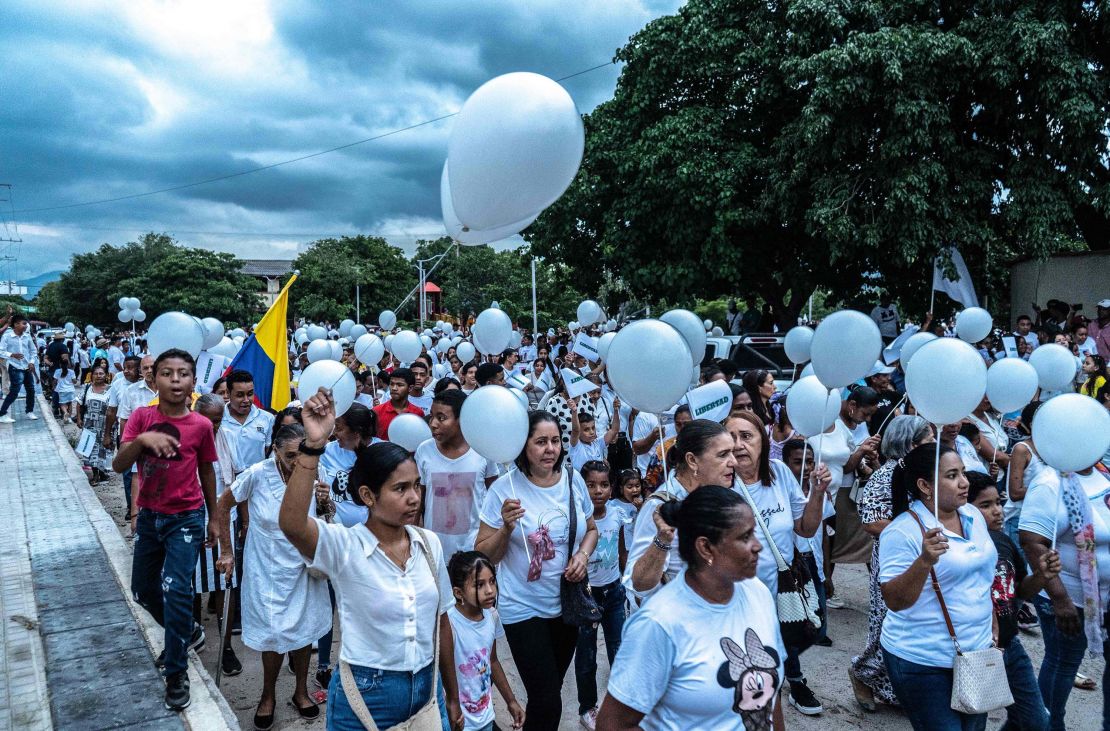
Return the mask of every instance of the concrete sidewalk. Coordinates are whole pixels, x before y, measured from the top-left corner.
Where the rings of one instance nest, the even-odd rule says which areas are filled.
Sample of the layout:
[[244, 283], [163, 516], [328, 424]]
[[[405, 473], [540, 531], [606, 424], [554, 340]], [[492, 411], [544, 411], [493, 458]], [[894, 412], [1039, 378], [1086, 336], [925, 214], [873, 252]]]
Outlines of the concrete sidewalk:
[[208, 729], [239, 728], [234, 717], [193, 654], [190, 660], [192, 706], [180, 715], [163, 706], [164, 685], [152, 659], [162, 643], [161, 629], [129, 597], [131, 551], [96, 498], [65, 435], [49, 414], [49, 405], [39, 399], [36, 422], [17, 412], [15, 425], [0, 425], [0, 514], [6, 518], [0, 533], [0, 607], [3, 611], [3, 657], [0, 661], [0, 729]]

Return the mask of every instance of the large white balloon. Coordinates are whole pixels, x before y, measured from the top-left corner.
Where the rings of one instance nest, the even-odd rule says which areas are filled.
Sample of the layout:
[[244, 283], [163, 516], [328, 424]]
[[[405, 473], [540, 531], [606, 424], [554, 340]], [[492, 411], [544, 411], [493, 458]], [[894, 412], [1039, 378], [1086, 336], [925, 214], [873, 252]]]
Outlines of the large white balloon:
[[200, 321], [205, 332], [204, 349], [209, 349], [220, 343], [224, 335], [225, 329], [223, 323], [218, 319], [211, 317], [206, 317]]
[[538, 74], [517, 72], [496, 77], [479, 87], [465, 103], [454, 124], [448, 146], [449, 180], [454, 211], [465, 226], [478, 231], [497, 229], [536, 215], [559, 198], [577, 175], [584, 148], [584, 130], [581, 118], [569, 94], [557, 83]]
[[444, 224], [449, 236], [453, 239], [467, 245], [472, 245], [494, 243], [514, 235], [526, 229], [538, 217], [538, 213], [508, 225], [486, 230], [467, 229], [459, 220], [454, 210], [449, 178], [448, 163], [445, 163], [441, 176], [441, 206]]
[[820, 434], [833, 424], [838, 417], [841, 405], [841, 389], [827, 389], [816, 376], [811, 375], [800, 379], [789, 388], [786, 397], [786, 406], [791, 425], [803, 436], [810, 437]]
[[207, 348], [208, 352], [215, 355], [223, 356], [230, 359], [234, 357], [238, 349], [235, 343], [229, 338], [225, 336], [214, 346]]
[[841, 310], [827, 317], [818, 325], [811, 343], [810, 351], [815, 373], [826, 387], [845, 387], [863, 377], [872, 369], [882, 350], [882, 340], [877, 325], [869, 316], [854, 310]]
[[317, 340], [323, 340], [327, 338], [327, 331], [324, 327], [317, 325], [309, 325], [306, 329], [307, 334], [310, 341]]
[[1006, 357], [995, 362], [987, 369], [986, 384], [986, 394], [993, 408], [1004, 414], [1021, 409], [1033, 399], [1038, 387], [1038, 376], [1035, 368], [1021, 358]]
[[343, 356], [343, 345], [337, 340], [329, 340], [328, 343], [330, 350], [330, 356], [332, 360], [341, 361]]
[[958, 337], [966, 342], [973, 344], [980, 342], [989, 335], [993, 326], [993, 318], [987, 310], [979, 307], [968, 307], [956, 315], [955, 331]]
[[[687, 342], [680, 331], [660, 320], [648, 319], [634, 322], [616, 334], [609, 346], [606, 364], [610, 383], [623, 402], [641, 411], [658, 414], [669, 410], [684, 395], [689, 385], [692, 360]], [[700, 321], [695, 319], [699, 333], [705, 338]]]
[[441, 338], [436, 344], [435, 348], [437, 353], [441, 355], [445, 354], [451, 346], [450, 340], [446, 338]]
[[1058, 391], [1067, 388], [1075, 377], [1077, 372], [1076, 359], [1068, 349], [1061, 345], [1055, 343], [1042, 345], [1036, 348], [1030, 356], [1029, 363], [1034, 367], [1038, 374], [1040, 387], [1045, 390], [1052, 391]]
[[474, 360], [476, 353], [475, 347], [470, 342], [459, 342], [456, 348], [456, 354], [460, 361], [464, 364], [468, 363]]
[[606, 363], [609, 348], [613, 340], [616, 336], [616, 332], [607, 332], [599, 337], [597, 350], [601, 361]]
[[937, 336], [928, 332], [917, 332], [905, 341], [901, 349], [899, 355], [899, 361], [904, 372], [913, 355], [925, 344], [937, 339]]
[[420, 335], [419, 337], [422, 345], [426, 349], [430, 350], [433, 346], [433, 341], [431, 337], [427, 335]]
[[381, 360], [385, 352], [385, 347], [381, 339], [376, 334], [366, 333], [359, 337], [355, 342], [354, 352], [358, 360], [365, 365], [370, 366], [376, 366]]
[[445, 336], [451, 335], [453, 331], [453, 324], [449, 322], [444, 322], [443, 327], [442, 325], [442, 330]]
[[711, 319], [705, 319], [702, 324], [704, 328], [707, 332], [713, 330], [713, 323]]
[[694, 365], [700, 365], [705, 353], [707, 335], [702, 321], [693, 313], [688, 310], [680, 309], [674, 309], [663, 314], [659, 319], [675, 328], [683, 337], [691, 354], [691, 360]]
[[784, 339], [784, 347], [785, 353], [790, 361], [795, 364], [805, 363], [810, 360], [810, 350], [814, 332], [812, 328], [805, 326], [797, 326], [788, 331]]
[[415, 452], [418, 446], [432, 437], [430, 429], [424, 419], [414, 414], [401, 414], [391, 421], [387, 431], [388, 440], [403, 447], [408, 452]]
[[140, 308], [141, 304], [139, 298], [130, 297], [126, 298], [125, 309], [136, 310]]
[[126, 323], [131, 321], [133, 317], [133, 312], [129, 310], [124, 309], [119, 311], [117, 315], [117, 319], [122, 323]]
[[135, 309], [133, 312], [133, 319], [137, 322], [144, 322], [147, 318], [145, 311], [141, 309]]
[[391, 344], [391, 351], [400, 361], [411, 363], [421, 354], [423, 346], [419, 336], [414, 332], [409, 330], [405, 330], [396, 334]]
[[1110, 413], [1094, 399], [1081, 394], [1072, 393], [1058, 396], [1047, 401], [1037, 410], [1032, 427], [1032, 436], [1039, 455], [1044, 462], [1056, 470], [1072, 472], [1088, 468], [1100, 460], [1110, 447]]
[[294, 337], [295, 342], [299, 345], [302, 345], [310, 341], [307, 332], [303, 329], [295, 332]]
[[341, 336], [346, 337], [350, 335], [352, 327], [355, 325], [354, 321], [350, 319], [345, 319], [341, 321], [338, 329]]
[[314, 363], [325, 360], [332, 359], [332, 351], [329, 342], [323, 339], [317, 339], [310, 342], [306, 352], [310, 363]]
[[509, 348], [510, 348], [515, 350], [521, 346], [523, 334], [518, 330], [513, 329], [510, 335]]
[[921, 347], [917, 352], [906, 369], [906, 388], [909, 398], [919, 414], [935, 425], [943, 425], [956, 422], [967, 416], [980, 404], [986, 388], [986, 367], [982, 357], [970, 344], [956, 338], [939, 338]]
[[353, 373], [343, 364], [333, 360], [327, 359], [310, 364], [301, 374], [297, 386], [298, 398], [303, 402], [317, 393], [319, 388], [330, 389], [335, 403], [335, 415], [340, 416], [346, 412], [354, 401], [356, 389], [356, 382]]
[[482, 353], [488, 355], [498, 354], [504, 351], [508, 346], [512, 330], [512, 323], [508, 315], [502, 309], [488, 308], [478, 315], [473, 328], [473, 333], [474, 346]]
[[593, 300], [585, 300], [578, 305], [576, 313], [577, 319], [583, 327], [587, 327], [599, 321], [602, 317], [602, 310], [599, 304]]
[[368, 329], [363, 324], [355, 323], [350, 329], [348, 336], [352, 341], [356, 341], [364, 335], [368, 333]]
[[389, 334], [383, 339], [383, 343], [386, 350], [392, 354], [392, 343], [395, 337], [393, 334]]
[[147, 333], [147, 345], [150, 355], [155, 357], [168, 350], [175, 348], [186, 351], [195, 359], [203, 349], [204, 339], [204, 331], [196, 319], [182, 312], [169, 312], [161, 315], [153, 321]]
[[129, 309], [128, 307], [129, 297], [120, 297], [117, 303], [120, 310], [125, 310]]
[[378, 320], [379, 326], [384, 330], [391, 330], [397, 325], [397, 318], [395, 313], [390, 310], [385, 310], [380, 313]]
[[488, 460], [501, 464], [513, 462], [524, 448], [528, 431], [528, 411], [522, 402], [512, 394], [511, 389], [495, 385], [487, 385], [476, 390], [464, 400], [460, 415], [460, 426], [464, 438], [471, 448]]

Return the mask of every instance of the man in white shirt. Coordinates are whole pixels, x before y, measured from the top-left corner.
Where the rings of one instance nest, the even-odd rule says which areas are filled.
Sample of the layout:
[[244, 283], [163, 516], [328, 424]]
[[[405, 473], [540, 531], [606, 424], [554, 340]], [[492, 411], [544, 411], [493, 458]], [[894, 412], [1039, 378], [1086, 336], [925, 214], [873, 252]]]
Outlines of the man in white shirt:
[[17, 398], [21, 387], [25, 392], [27, 418], [33, 420], [38, 418], [34, 413], [34, 383], [37, 378], [37, 349], [34, 341], [28, 330], [28, 323], [26, 317], [19, 314], [12, 315], [10, 326], [0, 338], [0, 359], [6, 360], [8, 377], [10, 388], [0, 407], [0, 423], [14, 423], [14, 418], [8, 415], [8, 410]]
[[537, 349], [533, 343], [533, 339], [531, 335], [526, 334], [522, 336], [522, 342], [518, 352], [520, 361], [527, 363], [533, 362], [537, 355]]
[[122, 338], [114, 337], [108, 350], [107, 355], [109, 363], [109, 370], [113, 377], [123, 372], [123, 363], [126, 356], [121, 347]]
[[410, 388], [408, 398], [409, 403], [418, 407], [426, 414], [430, 413], [434, 394], [426, 387], [429, 380], [429, 371], [428, 364], [420, 357], [410, 365], [415, 381], [414, 385]]
[[226, 485], [231, 485], [241, 472], [266, 458], [265, 450], [270, 440], [275, 417], [254, 404], [254, 383], [252, 374], [244, 370], [234, 370], [227, 378], [228, 400], [225, 416], [219, 429], [225, 436], [230, 459], [220, 461], [219, 466]]
[[892, 302], [888, 294], [880, 302], [871, 312], [870, 316], [879, 328], [881, 336], [886, 343], [892, 342], [897, 336], [899, 332], [899, 317], [897, 308]]
[[1032, 319], [1027, 315], [1022, 315], [1017, 318], [1014, 334], [1017, 338], [1024, 339], [1028, 344], [1031, 350], [1037, 348], [1039, 344], [1039, 340], [1035, 332], [1032, 331], [1033, 325]]
[[631, 426], [631, 437], [633, 452], [636, 456], [636, 465], [639, 470], [641, 477], [645, 475], [650, 464], [654, 445], [659, 439], [659, 420], [654, 414], [642, 413], [635, 409], [631, 409], [628, 419]]

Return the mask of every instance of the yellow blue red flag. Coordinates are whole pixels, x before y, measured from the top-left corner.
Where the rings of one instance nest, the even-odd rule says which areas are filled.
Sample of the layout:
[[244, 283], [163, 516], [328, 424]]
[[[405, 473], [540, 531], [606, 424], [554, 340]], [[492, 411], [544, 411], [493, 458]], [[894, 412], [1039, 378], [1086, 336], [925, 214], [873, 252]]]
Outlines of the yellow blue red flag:
[[275, 301], [262, 318], [253, 332], [236, 355], [227, 369], [227, 373], [239, 369], [248, 371], [254, 376], [255, 400], [259, 406], [274, 411], [284, 409], [290, 400], [288, 340], [287, 325], [288, 289], [298, 277], [296, 271], [283, 288]]

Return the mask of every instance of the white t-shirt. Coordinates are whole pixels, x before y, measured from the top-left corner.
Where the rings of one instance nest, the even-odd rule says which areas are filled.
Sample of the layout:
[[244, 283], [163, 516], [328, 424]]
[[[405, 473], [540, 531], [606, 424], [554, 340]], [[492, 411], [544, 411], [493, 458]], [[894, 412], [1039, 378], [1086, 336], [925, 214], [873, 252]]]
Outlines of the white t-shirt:
[[850, 487], [854, 481], [854, 473], [844, 474], [844, 466], [856, 449], [857, 445], [851, 431], [841, 419], [837, 418], [831, 431], [818, 436], [810, 437], [807, 441], [816, 458], [817, 453], [821, 455], [821, 462], [827, 465], [830, 472], [831, 478], [828, 494], [835, 504], [836, 495], [841, 487]]
[[[342, 448], [337, 441], [331, 441], [325, 447], [324, 454], [320, 456], [319, 464], [325, 474], [327, 484], [332, 490], [331, 498], [336, 508], [335, 518], [344, 526], [349, 527], [366, 522], [369, 514], [368, 508], [356, 503], [350, 498], [350, 494], [357, 486], [346, 485], [346, 494], [342, 494], [336, 490], [335, 480], [342, 473], [349, 472], [353, 466], [357, 456], [354, 451]], [[374, 442], [381, 441], [374, 437]]]
[[108, 392], [108, 406], [111, 408], [116, 408], [118, 413], [122, 406], [126, 389], [134, 384], [121, 375], [112, 379]]
[[877, 325], [882, 336], [893, 338], [898, 336], [898, 311], [896, 305], [892, 304], [887, 307], [879, 306], [874, 307], [870, 315]]
[[495, 641], [504, 637], [504, 631], [496, 608], [483, 610], [483, 618], [476, 623], [461, 614], [455, 605], [446, 611], [453, 631], [454, 654], [460, 701], [465, 722], [464, 729], [470, 731], [487, 728], [494, 720], [493, 691], [491, 663]]
[[[756, 482], [747, 487], [785, 562], [789, 565], [794, 557], [794, 522], [801, 517], [805, 509], [807, 501], [796, 478], [787, 466], [779, 460], [769, 460], [773, 481], [769, 487]], [[757, 575], [773, 594], [777, 594], [777, 580], [778, 568], [773, 551], [766, 544], [766, 538], [757, 525], [756, 530], [758, 538], [764, 546], [758, 557]]]
[[480, 509], [486, 493], [485, 478], [498, 476], [497, 466], [471, 449], [458, 458], [450, 459], [440, 452], [434, 439], [429, 439], [418, 446], [414, 456], [425, 491], [424, 526], [438, 535], [448, 560], [457, 551], [473, 551], [478, 530]]
[[569, 452], [572, 465], [575, 471], [580, 471], [585, 463], [589, 461], [605, 461], [607, 453], [607, 446], [603, 438], [599, 436], [595, 436], [594, 441], [588, 444], [580, 440], [570, 446]]
[[[570, 472], [577, 515], [575, 546], [568, 551], [569, 529], [567, 475], [565, 471], [557, 484], [548, 488], [537, 486], [518, 470], [514, 469], [498, 478], [489, 488], [481, 509], [480, 520], [493, 528], [502, 528], [501, 508], [506, 499], [517, 498], [526, 512], [510, 535], [507, 550], [499, 565], [499, 610], [505, 623], [512, 624], [531, 618], [553, 618], [561, 615], [560, 580], [570, 555], [577, 551], [586, 530], [586, 522], [594, 510], [581, 475]], [[526, 550], [523, 535], [529, 536]]]
[[[343, 630], [340, 657], [350, 664], [392, 671], [417, 672], [432, 662], [434, 632], [441, 615], [455, 604], [438, 537], [430, 532], [406, 525], [411, 545], [410, 558], [402, 570], [380, 548], [378, 539], [363, 524], [350, 528], [314, 519], [319, 530], [314, 560], [308, 565], [327, 574], [334, 588], [341, 626]], [[432, 578], [424, 551], [429, 553], [439, 576]]]
[[109, 369], [112, 374], [117, 374], [122, 372], [122, 368], [125, 356], [122, 350], [118, 347], [113, 345], [107, 349], [107, 356], [109, 363]]
[[425, 415], [429, 415], [434, 395], [428, 389], [424, 389], [424, 392], [418, 396], [410, 394], [408, 398], [409, 403], [421, 409]]
[[[794, 538], [795, 550], [805, 553], [813, 553], [817, 571], [817, 578], [824, 582], [826, 578], [823, 565], [823, 538], [824, 524], [813, 537], [805, 538], [795, 533]], [[835, 508], [826, 493], [823, 505], [822, 516], [823, 521], [836, 516]]]
[[964, 463], [965, 471], [971, 471], [989, 474], [989, 470], [986, 464], [982, 460], [971, 441], [962, 435], [957, 435], [954, 441], [955, 448]]
[[736, 583], [732, 599], [726, 604], [710, 604], [688, 587], [684, 572], [666, 585], [628, 620], [609, 680], [608, 693], [628, 707], [645, 714], [639, 726], [646, 731], [704, 729], [718, 731], [771, 728], [775, 700], [785, 678], [782, 663], [785, 657], [774, 603], [768, 588], [755, 578]]
[[126, 387], [126, 391], [120, 397], [120, 404], [117, 413], [119, 419], [128, 419], [133, 411], [138, 408], [149, 405], [158, 395], [156, 390], [148, 387], [144, 378]]
[[[657, 584], [650, 589], [642, 592], [635, 590], [632, 579], [635, 564], [651, 547], [659, 533], [653, 517], [663, 503], [662, 499], [650, 498], [645, 499], [634, 521], [631, 543], [628, 547], [628, 554], [622, 581], [627, 593], [640, 599], [650, 597], [660, 589], [661, 584]], [[669, 581], [673, 580], [686, 566], [678, 551], [678, 530], [674, 534], [664, 567], [663, 576]], [[688, 491], [671, 475], [656, 492], [664, 492], [679, 500], [686, 499]]]
[[624, 503], [611, 500], [606, 503], [606, 515], [601, 518], [594, 518], [599, 536], [597, 545], [588, 562], [588, 577], [590, 585], [594, 587], [605, 586], [620, 580], [619, 555], [619, 542], [621, 533], [626, 524], [627, 514], [623, 508]]
[[52, 374], [55, 381], [54, 391], [60, 395], [75, 394], [75, 390], [76, 373], [72, 368], [68, 368], [64, 376], [61, 369], [56, 369]]
[[[1069, 597], [1076, 606], [1082, 607], [1084, 603], [1080, 577], [1078, 552], [1065, 505], [1059, 497], [1060, 477], [1056, 470], [1046, 467], [1040, 469], [1030, 484], [1019, 519], [1018, 530], [1028, 531], [1049, 539], [1056, 535], [1056, 546], [1060, 555], [1061, 569], [1060, 577]], [[1110, 596], [1110, 511], [1105, 500], [1110, 494], [1110, 480], [1094, 469], [1089, 475], [1075, 474], [1090, 504], [1099, 577], [1099, 590], [1102, 597]]]
[[[637, 416], [632, 428], [632, 441], [639, 441], [658, 431], [659, 421], [655, 415], [641, 412]], [[636, 463], [641, 475], [644, 475], [649, 467], [654, 450], [650, 448], [646, 453], [639, 455], [635, 455]], [[627, 417], [622, 412], [622, 418]]]
[[[963, 537], [944, 528], [949, 546], [934, 568], [961, 647], [966, 652], [991, 646], [993, 605], [991, 595], [998, 555], [981, 512], [973, 506], [964, 504], [958, 511], [962, 525]], [[881, 643], [884, 650], [902, 659], [925, 666], [943, 668], [952, 668], [955, 649], [935, 593], [927, 580], [916, 602], [904, 610], [888, 612], [882, 626]], [[883, 584], [903, 574], [921, 554], [922, 530], [908, 511], [896, 518], [881, 532], [879, 582]], [[938, 526], [938, 521], [920, 501], [914, 501], [909, 508], [921, 518], [926, 530]]]

